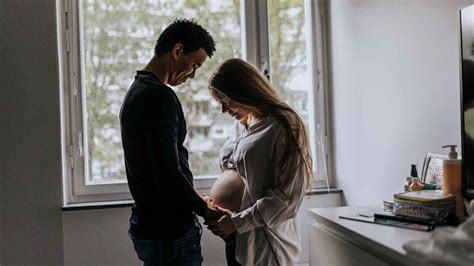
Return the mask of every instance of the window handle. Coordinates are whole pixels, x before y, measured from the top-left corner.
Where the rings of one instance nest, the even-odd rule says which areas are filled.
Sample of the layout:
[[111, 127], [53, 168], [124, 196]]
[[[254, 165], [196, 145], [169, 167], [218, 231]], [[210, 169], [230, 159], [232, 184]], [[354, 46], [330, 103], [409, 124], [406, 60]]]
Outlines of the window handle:
[[270, 81], [270, 73], [267, 62], [265, 61], [263, 61], [261, 68], [261, 72], [266, 78], [267, 76], [268, 81]]
[[78, 150], [79, 156], [83, 156], [83, 136], [82, 132], [79, 132], [78, 139]]

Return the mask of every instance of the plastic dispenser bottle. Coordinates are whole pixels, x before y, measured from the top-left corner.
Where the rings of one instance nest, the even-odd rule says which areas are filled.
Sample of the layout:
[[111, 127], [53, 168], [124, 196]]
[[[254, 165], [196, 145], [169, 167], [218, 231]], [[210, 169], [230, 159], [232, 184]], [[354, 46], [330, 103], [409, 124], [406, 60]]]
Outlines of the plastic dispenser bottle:
[[457, 154], [456, 149], [457, 145], [446, 145], [441, 148], [450, 148], [448, 155], [448, 159], [443, 160], [442, 166], [443, 174], [443, 191], [446, 193], [451, 193], [456, 195], [456, 212], [458, 217], [465, 217], [464, 203], [461, 190], [462, 188], [461, 165], [461, 160], [457, 159]]

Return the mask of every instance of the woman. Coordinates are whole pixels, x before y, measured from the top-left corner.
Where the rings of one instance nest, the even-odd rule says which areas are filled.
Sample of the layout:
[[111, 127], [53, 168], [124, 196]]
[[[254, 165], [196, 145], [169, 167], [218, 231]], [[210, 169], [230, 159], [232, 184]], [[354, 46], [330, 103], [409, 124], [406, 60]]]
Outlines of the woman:
[[[226, 214], [217, 221], [207, 221], [208, 228], [224, 239], [235, 236], [235, 248], [226, 244], [226, 252], [229, 265], [235, 259], [242, 265], [296, 265], [299, 254], [298, 223], [295, 219], [306, 188], [311, 188], [312, 172], [312, 162], [308, 140], [302, 120], [278, 95], [264, 76], [254, 67], [241, 59], [229, 59], [219, 66], [209, 81], [209, 88], [212, 95], [222, 106], [222, 112], [227, 113], [236, 119], [234, 134], [223, 146], [220, 156], [222, 169], [226, 171], [213, 187], [210, 196], [217, 208]], [[229, 200], [223, 201], [218, 191], [236, 195], [230, 202], [230, 206], [239, 206], [235, 211], [219, 206], [225, 204], [229, 207]], [[244, 186], [243, 193], [239, 193]], [[235, 255], [228, 255], [235, 251]]]

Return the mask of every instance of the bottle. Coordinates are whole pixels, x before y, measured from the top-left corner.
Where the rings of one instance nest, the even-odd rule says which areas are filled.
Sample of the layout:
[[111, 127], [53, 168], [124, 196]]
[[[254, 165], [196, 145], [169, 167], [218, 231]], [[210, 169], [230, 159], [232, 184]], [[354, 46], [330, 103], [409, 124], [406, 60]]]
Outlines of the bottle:
[[457, 216], [461, 218], [465, 216], [464, 203], [461, 190], [462, 188], [461, 165], [461, 160], [457, 159], [457, 154], [456, 149], [457, 145], [446, 145], [441, 148], [450, 148], [450, 150], [447, 157], [448, 159], [443, 160], [442, 166], [443, 176], [443, 189], [444, 193], [453, 193], [456, 197], [456, 212]]
[[410, 186], [412, 183], [412, 178], [413, 178], [412, 176], [408, 176], [407, 178], [406, 176], [406, 180], [404, 186], [404, 190], [405, 192], [409, 192], [410, 190]]
[[412, 180], [412, 184], [410, 186], [410, 191], [419, 191], [423, 190], [423, 185], [421, 183], [419, 178], [417, 177], [413, 177]]
[[413, 178], [416, 177], [417, 177], [417, 173], [416, 164], [411, 164], [410, 176], [406, 177], [406, 180], [404, 184], [404, 191], [406, 192], [411, 191], [411, 186], [413, 182]]
[[418, 177], [417, 169], [416, 168], [416, 164], [411, 164], [411, 169], [410, 173], [411, 177]]

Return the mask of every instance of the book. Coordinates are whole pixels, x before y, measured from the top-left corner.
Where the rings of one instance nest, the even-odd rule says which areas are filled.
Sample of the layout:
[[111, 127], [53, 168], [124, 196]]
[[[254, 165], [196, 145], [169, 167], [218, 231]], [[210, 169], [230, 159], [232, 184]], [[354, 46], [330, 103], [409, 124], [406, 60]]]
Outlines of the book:
[[423, 231], [429, 231], [433, 230], [436, 226], [431, 225], [416, 223], [411, 222], [407, 222], [396, 220], [380, 218], [374, 218], [374, 223], [383, 225], [387, 225], [397, 227], [408, 229]]
[[383, 211], [382, 209], [378, 208], [379, 209], [355, 213], [340, 215], [339, 218], [343, 219], [356, 221], [369, 223], [373, 223], [403, 228], [408, 229], [424, 231], [430, 231], [434, 229], [436, 224], [426, 220], [411, 219], [411, 217], [400, 217], [389, 212]]
[[403, 222], [414, 223], [427, 225], [434, 226], [438, 225], [438, 224], [435, 220], [426, 218], [401, 215], [400, 215], [388, 212], [383, 212], [385, 213], [374, 213], [374, 221], [375, 219], [386, 220], [391, 220]]
[[374, 213], [374, 223], [393, 226], [398, 227], [416, 230], [426, 231], [430, 231], [434, 229], [439, 224], [435, 221], [430, 219], [424, 218], [407, 216], [399, 215], [389, 212], [385, 212], [381, 213]]

